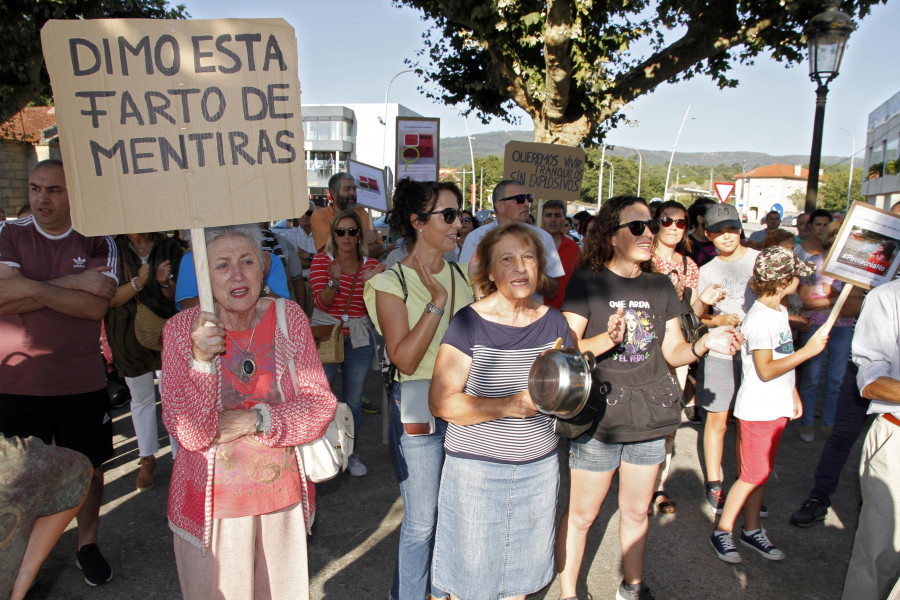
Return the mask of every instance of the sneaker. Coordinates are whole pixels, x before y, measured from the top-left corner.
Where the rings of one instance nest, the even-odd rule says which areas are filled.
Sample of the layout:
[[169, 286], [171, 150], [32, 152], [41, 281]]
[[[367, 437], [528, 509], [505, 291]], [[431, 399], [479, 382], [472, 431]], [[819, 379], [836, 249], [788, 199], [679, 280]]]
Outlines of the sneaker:
[[814, 425], [801, 425], [801, 429], [800, 438], [802, 442], [810, 443], [814, 441]]
[[377, 406], [370, 401], [364, 396], [362, 396], [361, 399], [362, 412], [369, 414], [379, 414], [381, 411], [380, 407]]
[[349, 458], [348, 463], [348, 469], [352, 476], [359, 477], [367, 475], [367, 468], [363, 465], [359, 459], [357, 454], [353, 453]]
[[825, 520], [828, 512], [828, 508], [819, 499], [811, 497], [804, 501], [800, 508], [791, 515], [790, 523], [796, 526], [805, 528], [812, 527], [816, 521]]
[[761, 555], [765, 558], [775, 561], [783, 560], [785, 556], [784, 552], [778, 548], [774, 546], [768, 538], [764, 529], [760, 528], [754, 534], [747, 534], [743, 529], [740, 538], [742, 544], [757, 551]]
[[742, 558], [736, 548], [732, 533], [728, 532], [714, 531], [711, 535], [709, 540], [711, 545], [719, 558], [723, 561], [730, 563], [742, 563]]
[[136, 481], [136, 487], [139, 492], [143, 492], [148, 491], [153, 488], [154, 482], [154, 473], [157, 462], [156, 456], [150, 455], [145, 457], [141, 457], [139, 461], [140, 469]]
[[131, 399], [131, 394], [129, 388], [123, 385], [112, 398], [111, 403], [111, 408], [116, 409], [122, 408], [130, 403]]
[[715, 485], [707, 488], [707, 500], [710, 506], [714, 511], [716, 515], [720, 515], [725, 503], [725, 494], [721, 486], [722, 485]]
[[93, 587], [110, 581], [112, 577], [112, 570], [109, 564], [101, 553], [96, 543], [90, 543], [77, 550], [75, 565], [84, 572], [84, 579], [87, 584]]
[[760, 506], [759, 517], [762, 518], [768, 518], [769, 516], [769, 512], [767, 506], [763, 505]]
[[655, 600], [648, 586], [643, 581], [633, 585], [627, 584], [622, 580], [616, 595], [616, 600]]

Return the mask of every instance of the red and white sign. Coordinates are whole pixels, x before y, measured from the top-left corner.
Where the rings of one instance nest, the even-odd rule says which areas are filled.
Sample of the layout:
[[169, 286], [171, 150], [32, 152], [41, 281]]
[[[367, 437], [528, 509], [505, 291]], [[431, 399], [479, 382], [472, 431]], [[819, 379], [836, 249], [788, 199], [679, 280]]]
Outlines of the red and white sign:
[[715, 190], [720, 202], [725, 203], [729, 197], [734, 191], [735, 187], [735, 183], [714, 183]]

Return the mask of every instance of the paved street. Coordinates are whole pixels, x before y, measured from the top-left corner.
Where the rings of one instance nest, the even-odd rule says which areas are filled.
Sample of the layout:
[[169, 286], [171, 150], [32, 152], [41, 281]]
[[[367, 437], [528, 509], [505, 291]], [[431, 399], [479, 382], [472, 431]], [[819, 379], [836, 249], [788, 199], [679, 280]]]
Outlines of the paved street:
[[[788, 525], [788, 517], [808, 492], [823, 440], [808, 444], [800, 442], [797, 424], [790, 424], [785, 435], [776, 470], [765, 500], [772, 515], [763, 522], [773, 540], [788, 554], [786, 560], [774, 564], [744, 548], [744, 564], [729, 565], [717, 560], [707, 543], [714, 521], [703, 499], [703, 479], [698, 458], [698, 427], [686, 424], [677, 432], [675, 460], [667, 489], [678, 504], [678, 514], [652, 518], [646, 564], [646, 580], [659, 600], [703, 598], [803, 599], [830, 600], [838, 599], [856, 525], [859, 498], [856, 472], [861, 442], [857, 443], [826, 523], [804, 531]], [[171, 463], [167, 439], [160, 457], [155, 489], [141, 494], [134, 490], [138, 456], [129, 413], [123, 409], [115, 411], [116, 455], [107, 465], [107, 482], [100, 535], [101, 547], [115, 569], [113, 581], [96, 589], [88, 588], [74, 564], [75, 531], [68, 531], [48, 559], [29, 598], [139, 600], [181, 598], [165, 514]], [[318, 486], [318, 517], [308, 551], [312, 598], [385, 598], [391, 582], [402, 510], [388, 447], [381, 443], [381, 415], [363, 416], [361, 456], [370, 473], [357, 479], [347, 474]], [[588, 590], [595, 600], [614, 598], [621, 576], [615, 484], [590, 535], [579, 590], [584, 599]], [[557, 600], [559, 591], [556, 581], [532, 598]], [[372, 372], [366, 392], [369, 398], [380, 398], [378, 379]], [[726, 455], [725, 473], [733, 477], [734, 459], [732, 451]], [[733, 448], [733, 431], [729, 432], [725, 448]], [[563, 490], [567, 485], [567, 473], [563, 469]], [[559, 506], [568, 501], [564, 491]]]

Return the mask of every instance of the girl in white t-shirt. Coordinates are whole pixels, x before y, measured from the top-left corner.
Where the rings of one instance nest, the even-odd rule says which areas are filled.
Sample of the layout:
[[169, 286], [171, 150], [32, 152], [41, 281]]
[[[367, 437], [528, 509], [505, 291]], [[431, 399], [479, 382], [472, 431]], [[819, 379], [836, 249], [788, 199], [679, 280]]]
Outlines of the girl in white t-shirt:
[[782, 560], [785, 554], [770, 542], [759, 522], [765, 484], [772, 471], [782, 435], [788, 420], [799, 418], [804, 410], [795, 386], [794, 367], [823, 351], [828, 337], [814, 336], [795, 353], [786, 309], [781, 304], [783, 297], [796, 292], [800, 277], [809, 276], [815, 269], [812, 264], [795, 258], [789, 250], [776, 246], [764, 249], [756, 259], [750, 286], [759, 297], [745, 316], [742, 330], [746, 340], [742, 350], [743, 379], [737, 395], [734, 413], [739, 425], [739, 478], [729, 490], [718, 525], [710, 537], [710, 543], [720, 560], [739, 564], [742, 560], [735, 546], [733, 531], [737, 516], [743, 511], [744, 521], [740, 537], [741, 543], [771, 560]]

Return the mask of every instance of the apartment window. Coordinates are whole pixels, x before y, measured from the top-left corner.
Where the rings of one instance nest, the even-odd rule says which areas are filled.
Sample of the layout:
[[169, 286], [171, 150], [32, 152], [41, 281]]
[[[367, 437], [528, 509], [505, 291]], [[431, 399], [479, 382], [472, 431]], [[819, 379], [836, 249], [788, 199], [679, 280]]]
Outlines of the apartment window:
[[320, 140], [337, 141], [350, 141], [350, 123], [341, 118], [309, 118], [303, 120], [303, 127], [305, 139], [312, 141]]
[[885, 155], [884, 174], [889, 175], [898, 174], [900, 171], [900, 165], [898, 159], [900, 156], [900, 137], [895, 135], [887, 140], [885, 150]]

